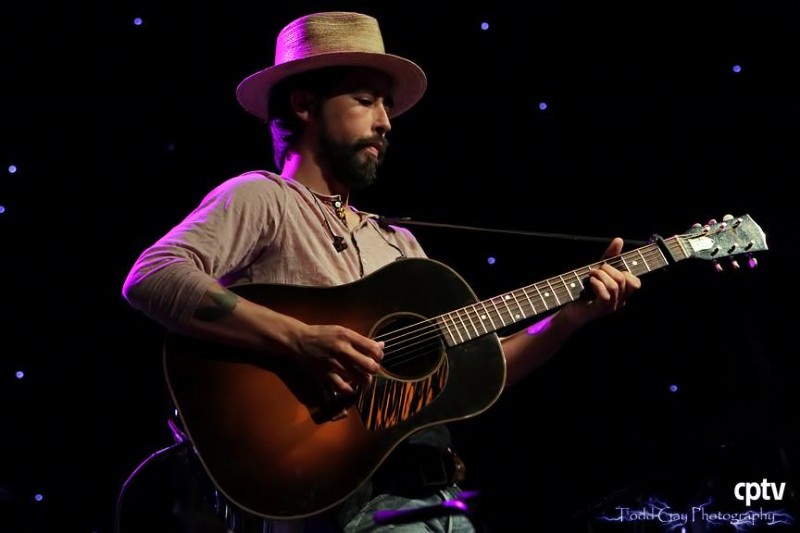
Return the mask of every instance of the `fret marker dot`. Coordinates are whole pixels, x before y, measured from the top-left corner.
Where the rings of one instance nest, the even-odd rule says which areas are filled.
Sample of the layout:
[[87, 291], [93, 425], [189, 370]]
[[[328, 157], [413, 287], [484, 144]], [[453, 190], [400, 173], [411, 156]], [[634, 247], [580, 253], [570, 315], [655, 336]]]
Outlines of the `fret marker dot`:
[[576, 284], [574, 282], [570, 284], [570, 286], [571, 288], [575, 288]]
[[486, 318], [486, 315], [480, 315], [481, 320], [486, 320], [487, 316]]
[[544, 295], [545, 297], [549, 297], [550, 295], [550, 293], [549, 292], [545, 292]]
[[507, 295], [503, 298], [506, 300], [510, 300], [511, 297], [508, 295]]
[[515, 317], [515, 319], [519, 320], [521, 318], [519, 314], [514, 315]]
[[638, 265], [638, 261], [636, 260], [634, 260], [633, 263], [633, 265]]

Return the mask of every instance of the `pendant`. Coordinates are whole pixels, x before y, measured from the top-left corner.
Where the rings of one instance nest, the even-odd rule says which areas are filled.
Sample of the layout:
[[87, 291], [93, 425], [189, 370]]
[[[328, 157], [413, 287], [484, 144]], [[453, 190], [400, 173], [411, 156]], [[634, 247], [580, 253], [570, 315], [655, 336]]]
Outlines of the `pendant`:
[[343, 201], [339, 200], [334, 200], [333, 204], [337, 217], [341, 220], [346, 222], [346, 215]]

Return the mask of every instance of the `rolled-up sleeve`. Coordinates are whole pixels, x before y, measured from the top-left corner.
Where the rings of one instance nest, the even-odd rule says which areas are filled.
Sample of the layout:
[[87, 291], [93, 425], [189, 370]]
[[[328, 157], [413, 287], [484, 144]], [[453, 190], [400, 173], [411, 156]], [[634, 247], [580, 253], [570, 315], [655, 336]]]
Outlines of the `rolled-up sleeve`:
[[276, 198], [280, 193], [274, 182], [257, 173], [249, 173], [228, 180], [211, 191], [185, 219], [140, 254], [124, 281], [122, 292], [124, 298], [135, 308], [169, 328], [175, 328], [190, 320], [211, 284], [227, 274], [245, 268], [274, 235], [281, 216], [279, 212], [281, 203]]

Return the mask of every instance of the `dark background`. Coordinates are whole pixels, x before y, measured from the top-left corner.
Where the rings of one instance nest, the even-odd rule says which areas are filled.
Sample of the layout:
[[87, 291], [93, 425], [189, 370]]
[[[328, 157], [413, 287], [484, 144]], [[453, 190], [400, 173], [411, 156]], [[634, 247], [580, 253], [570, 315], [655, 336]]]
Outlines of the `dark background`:
[[[238, 107], [233, 91], [241, 78], [272, 63], [276, 34], [291, 19], [315, 10], [353, 9], [379, 17], [388, 51], [416, 60], [429, 76], [429, 90], [420, 105], [393, 121], [392, 145], [378, 184], [351, 199], [360, 209], [422, 221], [644, 241], [656, 233], [668, 236], [726, 214], [751, 215], [767, 234], [769, 250], [758, 254], [759, 268], [716, 272], [709, 261], [689, 261], [643, 276], [644, 288], [623, 312], [593, 323], [566, 344], [557, 358], [504, 395], [485, 413], [451, 427], [468, 469], [467, 486], [481, 492], [476, 508], [490, 530], [601, 531], [599, 516], [655, 495], [680, 510], [713, 497], [718, 510], [744, 510], [731, 496], [735, 482], [768, 480], [788, 483], [784, 502], [764, 502], [797, 513], [798, 399], [795, 220], [800, 84], [797, 80], [800, 4], [791, 1], [671, 2], [637, 4], [480, 2], [441, 7], [432, 2], [296, 2], [289, 8], [267, 3], [182, 3], [139, 0], [93, 6], [32, 4], [4, 8], [0, 168], [0, 273], [2, 277], [2, 356], [0, 360], [0, 531], [111, 531], [114, 502], [121, 483], [144, 457], [170, 443], [161, 362], [162, 330], [127, 306], [121, 295], [122, 281], [139, 252], [182, 218], [214, 184], [243, 171], [273, 167], [266, 127]], [[605, 243], [415, 226], [428, 254], [456, 268], [484, 299], [599, 260]], [[632, 524], [611, 524], [608, 531], [634, 531]]]

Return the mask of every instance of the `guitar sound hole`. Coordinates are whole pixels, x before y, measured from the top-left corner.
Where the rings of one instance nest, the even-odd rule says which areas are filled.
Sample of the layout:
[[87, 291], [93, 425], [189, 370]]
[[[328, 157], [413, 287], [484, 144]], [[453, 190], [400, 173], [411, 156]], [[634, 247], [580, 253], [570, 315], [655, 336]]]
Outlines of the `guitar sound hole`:
[[373, 338], [385, 341], [383, 360], [381, 364], [384, 372], [395, 379], [417, 380], [428, 376], [438, 369], [444, 359], [444, 346], [437, 326], [424, 317], [410, 314], [395, 314], [387, 317], [377, 324], [372, 333]]

